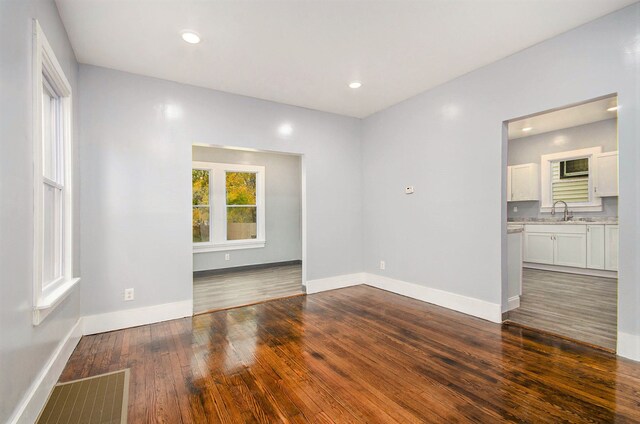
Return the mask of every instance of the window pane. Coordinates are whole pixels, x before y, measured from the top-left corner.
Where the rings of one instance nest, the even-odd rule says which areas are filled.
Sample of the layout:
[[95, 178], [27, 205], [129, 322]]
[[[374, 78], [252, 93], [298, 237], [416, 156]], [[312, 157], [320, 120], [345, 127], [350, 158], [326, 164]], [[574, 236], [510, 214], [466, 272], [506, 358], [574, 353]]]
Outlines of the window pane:
[[192, 235], [194, 243], [206, 242], [210, 241], [209, 211], [209, 207], [193, 207]]
[[564, 201], [568, 204], [575, 203], [584, 203], [590, 201], [589, 190], [589, 176], [578, 178], [569, 178], [561, 179], [561, 173], [560, 162], [552, 162], [552, 198], [553, 202], [558, 201]]
[[227, 240], [232, 240], [257, 239], [257, 232], [256, 207], [227, 207]]
[[226, 172], [226, 201], [227, 205], [256, 205], [256, 173], [236, 172]]
[[62, 248], [62, 232], [63, 196], [62, 191], [45, 183], [43, 186], [43, 252], [42, 283], [44, 287], [61, 277], [63, 273], [62, 259], [63, 255]]
[[43, 165], [43, 175], [48, 178], [55, 181], [56, 179], [56, 134], [54, 113], [55, 109], [55, 102], [45, 86], [43, 90], [42, 107], [42, 143]]
[[209, 181], [210, 183], [209, 174], [210, 171], [206, 170], [201, 170], [194, 169], [192, 172], [192, 205], [209, 205]]

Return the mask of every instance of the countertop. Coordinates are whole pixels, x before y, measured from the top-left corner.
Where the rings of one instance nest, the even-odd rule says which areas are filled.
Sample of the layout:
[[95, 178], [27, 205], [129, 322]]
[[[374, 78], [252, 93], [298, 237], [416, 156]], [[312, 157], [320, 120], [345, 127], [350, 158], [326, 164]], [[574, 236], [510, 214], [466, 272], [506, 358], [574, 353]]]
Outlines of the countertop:
[[523, 227], [520, 227], [516, 228], [508, 228], [507, 232], [508, 234], [512, 234], [524, 232], [524, 228]]
[[599, 217], [597, 218], [574, 218], [563, 222], [561, 218], [533, 218], [510, 221], [507, 222], [508, 225], [535, 225], [550, 224], [573, 225], [618, 225], [618, 217]]

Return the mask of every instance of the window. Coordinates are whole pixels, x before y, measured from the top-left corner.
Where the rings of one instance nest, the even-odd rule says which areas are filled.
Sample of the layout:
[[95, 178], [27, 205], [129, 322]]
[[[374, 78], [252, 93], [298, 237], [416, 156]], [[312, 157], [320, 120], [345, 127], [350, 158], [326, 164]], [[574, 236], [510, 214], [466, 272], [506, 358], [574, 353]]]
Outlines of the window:
[[541, 206], [541, 212], [550, 212], [555, 201], [564, 201], [575, 212], [602, 211], [602, 201], [600, 197], [595, 196], [593, 189], [593, 173], [591, 172], [594, 155], [601, 152], [601, 147], [589, 148], [541, 156], [542, 201]]
[[194, 162], [192, 172], [192, 238], [195, 252], [201, 252], [265, 247], [265, 225], [264, 188], [265, 170], [263, 166], [240, 165], [202, 162]]
[[72, 216], [71, 163], [72, 153], [71, 126], [71, 88], [61, 68], [38, 23], [34, 22], [34, 90], [35, 94], [34, 133], [34, 291], [33, 322], [37, 325], [62, 301], [79, 279], [72, 276]]

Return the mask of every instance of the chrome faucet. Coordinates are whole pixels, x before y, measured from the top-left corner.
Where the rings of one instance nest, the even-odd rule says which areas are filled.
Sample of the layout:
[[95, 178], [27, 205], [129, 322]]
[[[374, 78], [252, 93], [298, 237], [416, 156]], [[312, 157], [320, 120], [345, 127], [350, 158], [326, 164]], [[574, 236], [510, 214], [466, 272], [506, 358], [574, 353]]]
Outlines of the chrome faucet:
[[562, 203], [564, 204], [564, 208], [563, 221], [567, 221], [572, 218], [573, 218], [573, 215], [570, 215], [568, 208], [567, 202], [559, 200], [561, 201], [559, 201], [554, 202], [551, 212], [551, 215], [554, 216], [555, 214], [555, 208], [557, 203]]

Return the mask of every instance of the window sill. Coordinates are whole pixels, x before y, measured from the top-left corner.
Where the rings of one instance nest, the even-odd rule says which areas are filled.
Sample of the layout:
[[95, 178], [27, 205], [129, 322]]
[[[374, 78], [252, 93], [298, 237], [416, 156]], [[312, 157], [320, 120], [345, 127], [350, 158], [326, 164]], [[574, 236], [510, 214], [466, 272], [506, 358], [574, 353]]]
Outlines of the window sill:
[[243, 240], [244, 241], [221, 243], [223, 244], [207, 245], [202, 245], [198, 246], [194, 245], [193, 249], [193, 253], [201, 253], [214, 252], [245, 249], [264, 248], [267, 242], [263, 240], [251, 240], [247, 241]]
[[81, 278], [73, 278], [63, 283], [48, 295], [40, 300], [33, 308], [33, 325], [37, 326], [70, 294], [72, 290], [79, 282]]

